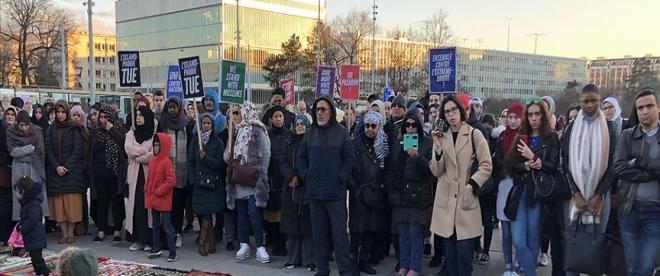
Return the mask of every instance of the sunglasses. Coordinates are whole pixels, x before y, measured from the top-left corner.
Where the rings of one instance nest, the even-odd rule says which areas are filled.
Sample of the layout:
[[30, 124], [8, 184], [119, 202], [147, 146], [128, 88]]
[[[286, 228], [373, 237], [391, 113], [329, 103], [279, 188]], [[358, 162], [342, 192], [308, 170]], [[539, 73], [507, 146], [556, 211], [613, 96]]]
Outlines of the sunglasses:
[[238, 111], [234, 111], [231, 113], [235, 116], [241, 115], [240, 114], [240, 112]]
[[407, 122], [403, 125], [407, 128], [417, 128], [417, 127], [416, 123], [411, 123]]
[[532, 98], [526, 100], [526, 105], [529, 105], [533, 103], [536, 104], [540, 104], [542, 101], [541, 97], [537, 97], [539, 96]]
[[365, 129], [369, 129], [369, 128], [373, 129], [377, 129], [378, 128], [378, 124], [365, 124], [364, 127], [365, 125]]

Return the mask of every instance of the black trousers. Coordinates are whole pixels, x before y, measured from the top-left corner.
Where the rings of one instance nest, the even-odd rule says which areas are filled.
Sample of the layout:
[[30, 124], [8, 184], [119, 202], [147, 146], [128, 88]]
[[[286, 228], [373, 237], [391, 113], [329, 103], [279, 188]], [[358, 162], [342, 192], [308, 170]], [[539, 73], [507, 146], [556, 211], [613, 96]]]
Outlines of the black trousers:
[[[541, 208], [542, 222], [542, 236], [548, 239], [551, 247], [552, 275], [555, 276], [565, 276], [566, 274], [563, 268], [563, 244], [562, 233], [561, 231], [564, 224], [561, 205], [555, 206], [548, 206], [544, 204]], [[547, 252], [547, 248], [546, 250], [541, 252]]]
[[188, 189], [184, 187], [185, 188], [174, 188], [173, 195], [173, 201], [171, 214], [172, 224], [174, 229], [177, 234], [181, 234], [183, 229], [184, 219], [184, 214], [186, 207]]
[[[483, 196], [479, 198], [482, 218], [483, 232], [483, 248], [482, 252], [488, 255], [490, 248], [492, 240], [493, 232], [493, 222], [496, 215], [496, 196], [488, 194]], [[481, 248], [481, 240], [477, 239], [477, 248]]]
[[342, 276], [349, 275], [353, 275], [352, 267], [350, 257], [348, 236], [347, 229], [347, 206], [345, 200], [330, 201], [328, 200], [310, 200], [310, 205], [312, 228], [314, 242], [316, 263], [318, 267], [318, 275], [330, 275], [329, 261], [332, 248], [334, 247], [335, 257], [339, 271]]
[[[95, 176], [95, 182], [97, 190], [97, 209], [96, 207], [98, 221], [95, 221], [100, 231], [110, 234], [114, 231], [121, 231], [125, 215], [124, 200], [122, 196], [117, 194], [117, 188], [118, 180], [114, 176], [110, 176], [110, 174], [100, 174]], [[109, 225], [109, 210], [112, 210], [112, 226]]]
[[49, 271], [45, 261], [43, 258], [42, 254], [42, 250], [38, 250], [34, 250], [29, 252], [32, 264], [35, 274], [36, 275], [49, 275]]
[[350, 251], [353, 259], [364, 261], [368, 260], [372, 251], [374, 245], [375, 239], [380, 232], [365, 231], [363, 232], [355, 232], [351, 231], [350, 236]]

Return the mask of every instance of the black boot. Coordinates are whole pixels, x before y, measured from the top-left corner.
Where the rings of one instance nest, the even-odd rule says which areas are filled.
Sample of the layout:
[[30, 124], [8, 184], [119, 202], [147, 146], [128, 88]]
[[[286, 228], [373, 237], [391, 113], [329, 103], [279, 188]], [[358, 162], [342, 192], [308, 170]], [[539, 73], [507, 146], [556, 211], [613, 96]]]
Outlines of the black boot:
[[359, 271], [371, 275], [375, 275], [378, 273], [377, 272], [369, 263], [369, 255], [367, 254], [363, 254], [360, 256], [359, 265]]

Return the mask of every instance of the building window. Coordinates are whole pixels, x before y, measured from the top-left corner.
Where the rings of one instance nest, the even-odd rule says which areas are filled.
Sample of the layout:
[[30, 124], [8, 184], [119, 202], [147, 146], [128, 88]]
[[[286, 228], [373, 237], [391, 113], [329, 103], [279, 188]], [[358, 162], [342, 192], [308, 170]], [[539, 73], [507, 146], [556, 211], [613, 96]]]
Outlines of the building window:
[[113, 56], [109, 58], [110, 60], [110, 64], [114, 64], [115, 60], [115, 57]]
[[101, 71], [100, 70], [96, 70], [96, 76], [99, 77], [100, 77], [101, 73]]
[[111, 51], [115, 51], [115, 45], [110, 45], [110, 49]]
[[102, 84], [100, 83], [96, 83], [96, 87], [97, 89], [101, 89], [102, 88]]

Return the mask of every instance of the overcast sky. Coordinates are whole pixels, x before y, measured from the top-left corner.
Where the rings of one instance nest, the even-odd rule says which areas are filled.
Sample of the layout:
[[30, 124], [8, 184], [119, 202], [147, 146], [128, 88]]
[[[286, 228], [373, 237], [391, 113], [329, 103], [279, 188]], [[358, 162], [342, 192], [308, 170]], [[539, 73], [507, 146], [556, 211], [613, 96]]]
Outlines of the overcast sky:
[[[641, 56], [647, 54], [660, 55], [660, 0], [490, 0], [377, 0], [378, 9], [377, 24], [384, 29], [390, 29], [398, 25], [401, 29], [405, 29], [443, 8], [449, 15], [449, 23], [457, 37], [466, 38], [467, 47], [477, 47], [477, 39], [481, 39], [481, 48], [506, 49], [507, 37], [507, 17], [514, 18], [511, 22], [511, 50], [521, 52], [533, 52], [534, 40], [529, 33], [545, 33], [539, 39], [537, 52], [541, 54], [574, 57], [586, 57], [591, 59], [601, 56], [616, 58], [626, 55]], [[114, 33], [114, 0], [97, 0], [95, 10], [95, 30], [105, 33]], [[354, 9], [360, 10], [371, 9], [374, 0], [327, 0], [328, 7], [327, 16], [329, 20], [338, 15], [344, 14]], [[55, 0], [55, 4], [76, 10], [76, 19], [86, 26], [86, 12], [81, 0]]]

